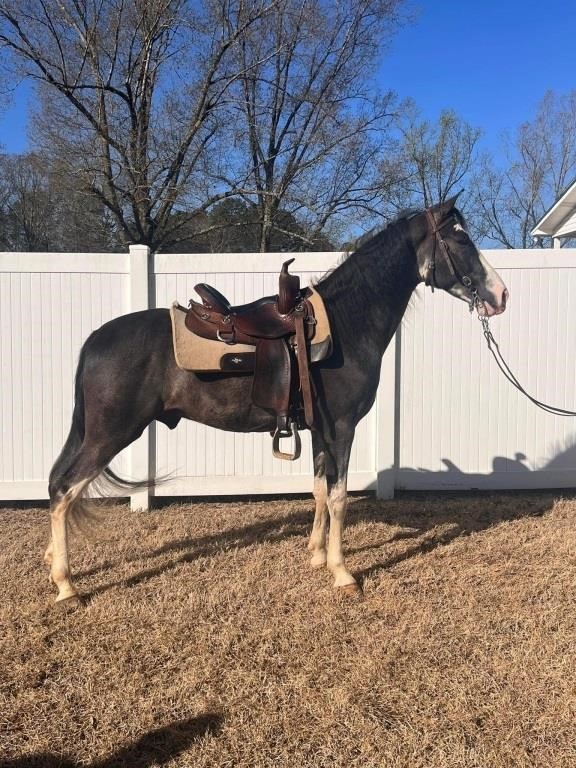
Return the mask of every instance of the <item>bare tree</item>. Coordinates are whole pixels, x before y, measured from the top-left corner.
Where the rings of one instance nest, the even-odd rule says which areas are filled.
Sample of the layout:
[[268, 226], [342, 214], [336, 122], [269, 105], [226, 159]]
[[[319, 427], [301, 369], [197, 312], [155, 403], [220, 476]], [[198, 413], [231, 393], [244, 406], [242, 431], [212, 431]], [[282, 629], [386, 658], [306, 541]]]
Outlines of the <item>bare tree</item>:
[[530, 232], [546, 211], [576, 177], [576, 90], [562, 96], [548, 91], [539, 105], [535, 119], [523, 124], [518, 128], [514, 142], [506, 142], [504, 168], [487, 158], [476, 178], [476, 191], [475, 206], [481, 217], [484, 237], [508, 248], [525, 248], [534, 246]]
[[118, 246], [111, 223], [104, 207], [96, 198], [71, 186], [69, 178], [62, 176], [54, 166], [44, 158], [34, 153], [21, 155], [0, 155], [0, 248], [7, 250], [30, 251], [109, 251]]
[[175, 215], [183, 206], [208, 205], [231, 192], [209, 187], [204, 180], [205, 151], [221, 126], [219, 109], [229, 88], [239, 75], [231, 52], [252, 25], [267, 15], [277, 0], [212, 0], [202, 3], [185, 0], [62, 0], [56, 4], [47, 0], [0, 0], [0, 41], [22, 74], [37, 81], [43, 108], [39, 121], [44, 144], [110, 211], [125, 242], [143, 242], [154, 248], [177, 239], [185, 217]]
[[366, 210], [371, 214], [381, 204], [381, 189], [377, 175], [378, 163], [384, 151], [393, 95], [377, 95], [371, 77], [378, 55], [399, 23], [402, 0], [341, 0], [329, 3], [322, 0], [279, 0], [272, 12], [252, 25], [235, 52], [239, 77], [232, 92], [235, 100], [230, 106], [230, 129], [224, 139], [229, 150], [221, 152], [213, 177], [225, 187], [238, 190], [250, 207], [260, 230], [260, 250], [268, 250], [275, 233], [282, 233], [288, 220], [298, 221], [300, 226], [287, 233], [311, 244], [324, 230]]
[[0, 159], [0, 168], [2, 188], [0, 207], [2, 222], [2, 248], [6, 250], [39, 251], [50, 249], [49, 233], [54, 208], [40, 159], [33, 155], [24, 157], [3, 155]]
[[[445, 200], [469, 185], [471, 176], [479, 157], [478, 146], [482, 131], [463, 120], [452, 110], [443, 110], [435, 123], [422, 119], [415, 105], [409, 101], [400, 111], [396, 124], [398, 138], [395, 150], [382, 166], [382, 176], [389, 191], [388, 198], [391, 210], [398, 210], [411, 207], [426, 207]], [[460, 201], [461, 209], [466, 210], [470, 190], [466, 190]]]

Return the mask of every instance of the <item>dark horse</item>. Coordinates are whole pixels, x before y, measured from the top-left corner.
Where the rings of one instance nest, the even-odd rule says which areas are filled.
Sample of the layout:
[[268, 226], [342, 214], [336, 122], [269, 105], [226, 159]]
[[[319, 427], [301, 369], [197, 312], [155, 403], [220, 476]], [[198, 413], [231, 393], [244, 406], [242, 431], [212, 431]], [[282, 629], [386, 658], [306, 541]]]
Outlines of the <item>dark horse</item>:
[[[312, 374], [316, 393], [313, 436], [315, 513], [309, 545], [312, 567], [327, 565], [335, 578], [335, 586], [352, 592], [358, 588], [343, 559], [342, 536], [346, 508], [348, 463], [356, 426], [372, 407], [378, 387], [382, 356], [401, 319], [415, 287], [423, 281], [470, 303], [481, 314], [492, 315], [504, 312], [508, 293], [499, 276], [484, 260], [470, 238], [453, 199], [424, 211], [404, 215], [367, 241], [315, 285], [325, 304], [331, 324], [334, 348], [330, 358], [313, 366]], [[51, 539], [45, 557], [58, 590], [57, 601], [80, 599], [71, 579], [68, 562], [67, 519], [70, 514], [81, 514], [83, 492], [121, 450], [134, 441], [155, 418], [173, 429], [182, 417], [232, 432], [271, 431], [275, 429], [275, 415], [251, 403], [251, 375], [234, 376], [218, 374], [200, 376], [177, 368], [172, 347], [170, 316], [166, 309], [153, 309], [116, 318], [91, 334], [81, 350], [76, 376], [75, 403], [70, 434], [50, 473]], [[330, 517], [329, 540], [326, 547], [328, 513]]]

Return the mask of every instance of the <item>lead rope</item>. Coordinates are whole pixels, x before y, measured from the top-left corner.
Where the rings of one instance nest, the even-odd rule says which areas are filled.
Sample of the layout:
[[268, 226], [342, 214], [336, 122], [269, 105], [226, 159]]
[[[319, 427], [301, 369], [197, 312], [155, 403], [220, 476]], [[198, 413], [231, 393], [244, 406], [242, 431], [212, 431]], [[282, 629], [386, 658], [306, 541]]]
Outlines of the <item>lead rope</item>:
[[499, 346], [490, 329], [487, 315], [480, 314], [480, 308], [482, 304], [476, 289], [472, 289], [472, 297], [470, 305], [471, 312], [476, 307], [486, 343], [499, 368], [506, 378], [513, 386], [530, 400], [536, 406], [549, 413], [560, 416], [576, 416], [576, 412], [547, 404], [540, 401], [528, 393], [522, 386], [504, 359], [500, 351]]

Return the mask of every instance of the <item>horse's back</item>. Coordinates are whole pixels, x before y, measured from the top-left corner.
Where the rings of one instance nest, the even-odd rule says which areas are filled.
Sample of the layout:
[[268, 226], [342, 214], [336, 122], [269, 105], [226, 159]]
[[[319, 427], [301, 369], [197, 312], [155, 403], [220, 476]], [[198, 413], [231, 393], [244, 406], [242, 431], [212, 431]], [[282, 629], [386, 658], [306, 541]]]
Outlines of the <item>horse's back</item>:
[[89, 354], [102, 354], [107, 355], [114, 351], [124, 350], [129, 353], [134, 352], [136, 346], [145, 345], [147, 351], [151, 350], [150, 345], [161, 347], [168, 344], [171, 349], [171, 324], [169, 310], [161, 308], [135, 312], [113, 318], [94, 331], [86, 340], [84, 347]]
[[107, 322], [89, 336], [84, 345], [81, 356], [84, 378], [110, 389], [113, 381], [118, 388], [124, 386], [133, 387], [145, 379], [152, 383], [151, 379], [155, 380], [154, 390], [161, 389], [167, 372], [175, 368], [170, 316], [168, 309], [150, 309], [120, 316]]
[[169, 310], [164, 308], [155, 308], [135, 312], [119, 316], [108, 321], [92, 333], [88, 340], [92, 339], [112, 341], [117, 339], [124, 338], [127, 334], [136, 335], [144, 334], [149, 335], [171, 333], [171, 326]]

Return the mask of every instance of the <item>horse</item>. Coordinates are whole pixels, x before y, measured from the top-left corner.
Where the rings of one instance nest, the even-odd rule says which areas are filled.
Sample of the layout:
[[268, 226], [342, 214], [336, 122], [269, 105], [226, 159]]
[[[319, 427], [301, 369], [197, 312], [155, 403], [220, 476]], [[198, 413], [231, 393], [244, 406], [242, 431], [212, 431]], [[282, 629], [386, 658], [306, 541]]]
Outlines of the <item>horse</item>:
[[[342, 539], [347, 503], [347, 471], [356, 426], [373, 405], [378, 387], [383, 354], [402, 318], [412, 294], [419, 282], [444, 291], [466, 302], [486, 317], [504, 312], [509, 293], [498, 275], [482, 256], [469, 235], [455, 197], [424, 210], [406, 212], [377, 233], [360, 241], [360, 246], [314, 284], [322, 298], [331, 324], [333, 351], [327, 359], [310, 366], [315, 396], [312, 435], [315, 513], [308, 545], [312, 568], [328, 566], [335, 588], [351, 595], [362, 592], [344, 562]], [[81, 518], [86, 509], [84, 499], [87, 486], [100, 475], [121, 480], [107, 467], [114, 457], [137, 438], [154, 419], [174, 429], [182, 417], [227, 431], [250, 432], [274, 431], [275, 415], [251, 402], [252, 375], [198, 374], [178, 368], [175, 361], [169, 310], [159, 308], [124, 315], [110, 321], [91, 334], [81, 348], [75, 379], [75, 400], [70, 432], [49, 476], [51, 536], [44, 558], [50, 569], [51, 580], [58, 590], [56, 602], [77, 605], [83, 601], [71, 578], [68, 556], [68, 518]]]

